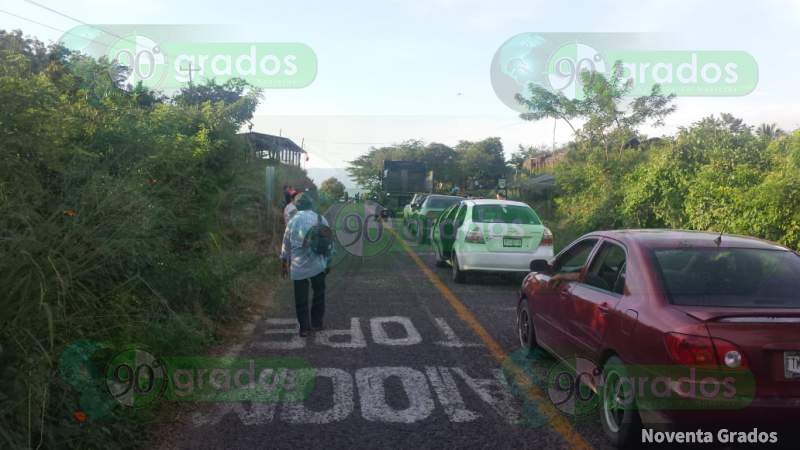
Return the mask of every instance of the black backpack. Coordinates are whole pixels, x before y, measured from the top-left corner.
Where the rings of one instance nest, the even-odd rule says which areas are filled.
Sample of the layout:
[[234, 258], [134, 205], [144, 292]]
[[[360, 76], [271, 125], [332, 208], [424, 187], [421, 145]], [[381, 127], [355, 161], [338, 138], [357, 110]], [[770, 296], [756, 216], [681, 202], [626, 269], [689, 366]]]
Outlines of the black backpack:
[[333, 234], [330, 227], [322, 223], [322, 216], [318, 214], [318, 223], [310, 229], [307, 236], [307, 242], [312, 252], [319, 255], [328, 256], [331, 251], [333, 240]]

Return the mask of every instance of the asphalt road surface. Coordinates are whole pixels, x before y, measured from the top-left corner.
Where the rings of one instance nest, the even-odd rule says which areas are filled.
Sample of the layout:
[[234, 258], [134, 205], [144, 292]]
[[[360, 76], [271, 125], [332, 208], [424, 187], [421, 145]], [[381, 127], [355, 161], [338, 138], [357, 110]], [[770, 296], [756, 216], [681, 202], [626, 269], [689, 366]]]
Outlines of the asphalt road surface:
[[[397, 232], [402, 227], [387, 225], [378, 248], [371, 242], [338, 249], [334, 266], [327, 280], [325, 330], [303, 339], [297, 335], [291, 283], [284, 280], [264, 315], [256, 320], [249, 338], [228, 353], [238, 358], [296, 358], [314, 369], [312, 391], [299, 400], [207, 403], [189, 406], [160, 446], [164, 448], [413, 448], [481, 448], [504, 449], [584, 447], [607, 448], [595, 413], [575, 416], [557, 410], [547, 394], [547, 377], [556, 362], [545, 354], [529, 358], [520, 353], [514, 325], [519, 278], [486, 275], [473, 277], [468, 284], [458, 285], [451, 282], [449, 268], [436, 268], [432, 249], [414, 245]], [[376, 212], [369, 207], [342, 232], [340, 207], [325, 215], [336, 226], [339, 240], [350, 242], [346, 233], [362, 234], [366, 216]], [[366, 224], [374, 229], [381, 224]]]

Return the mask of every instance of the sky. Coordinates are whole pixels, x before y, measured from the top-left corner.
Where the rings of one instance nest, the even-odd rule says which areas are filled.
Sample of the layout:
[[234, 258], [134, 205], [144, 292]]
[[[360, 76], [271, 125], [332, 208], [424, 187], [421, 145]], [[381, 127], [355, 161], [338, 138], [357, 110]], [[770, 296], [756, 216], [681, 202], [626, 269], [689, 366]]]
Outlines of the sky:
[[664, 127], [642, 130], [651, 135], [667, 134], [711, 114], [731, 113], [751, 124], [774, 123], [787, 130], [800, 128], [800, 95], [796, 81], [800, 65], [800, 0], [764, 1], [579, 1], [563, 2], [532, 0], [502, 2], [441, 0], [365, 1], [161, 1], [73, 0], [69, 2], [6, 0], [0, 7], [0, 29], [18, 29], [45, 42], [56, 42], [65, 31], [82, 24], [226, 24], [225, 40], [240, 42], [302, 42], [312, 48], [318, 60], [317, 78], [304, 89], [267, 89], [254, 119], [254, 131], [289, 136], [309, 152], [308, 168], [338, 168], [374, 147], [412, 139], [449, 144], [499, 135], [508, 155], [520, 145], [550, 146], [570, 140], [570, 131], [562, 122], [554, 125], [553, 120], [527, 122], [497, 98], [490, 80], [490, 64], [499, 47], [512, 36], [528, 32], [675, 32], [670, 44], [681, 50], [746, 50], [758, 63], [758, 86], [745, 97], [684, 97], [676, 99], [677, 112], [668, 117]]

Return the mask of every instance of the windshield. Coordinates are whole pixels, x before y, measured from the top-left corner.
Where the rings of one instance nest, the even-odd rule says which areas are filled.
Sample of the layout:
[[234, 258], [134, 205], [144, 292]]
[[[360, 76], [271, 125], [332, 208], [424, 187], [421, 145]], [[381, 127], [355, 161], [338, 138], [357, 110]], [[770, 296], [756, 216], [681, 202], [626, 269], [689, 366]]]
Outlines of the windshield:
[[494, 204], [488, 205], [478, 205], [473, 208], [472, 219], [474, 222], [485, 223], [510, 223], [532, 225], [538, 225], [542, 223], [532, 208], [526, 206]]
[[443, 209], [460, 202], [463, 199], [459, 197], [429, 197], [425, 203], [425, 208]]
[[672, 304], [687, 306], [752, 307], [795, 308], [800, 307], [800, 257], [790, 252], [759, 249], [734, 249], [666, 249], [653, 251], [655, 262], [661, 277], [664, 288]]

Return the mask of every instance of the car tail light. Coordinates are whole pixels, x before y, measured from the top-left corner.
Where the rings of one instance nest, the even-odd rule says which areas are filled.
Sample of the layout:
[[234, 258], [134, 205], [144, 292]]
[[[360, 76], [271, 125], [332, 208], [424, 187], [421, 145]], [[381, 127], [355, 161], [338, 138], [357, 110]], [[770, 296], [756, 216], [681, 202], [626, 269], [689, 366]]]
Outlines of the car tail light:
[[550, 229], [546, 227], [544, 227], [543, 237], [542, 238], [540, 242], [540, 245], [545, 246], [552, 246], [553, 244], [553, 235]]
[[713, 345], [710, 338], [706, 337], [682, 334], [678, 333], [667, 333], [665, 339], [667, 349], [673, 361], [679, 364], [689, 366], [712, 366], [717, 364]]
[[483, 244], [485, 243], [482, 231], [478, 228], [473, 228], [466, 234], [465, 238], [465, 242], [470, 243], [479, 244]]
[[709, 337], [683, 334], [679, 333], [666, 333], [665, 340], [668, 352], [673, 361], [679, 364], [689, 366], [718, 366], [732, 368], [747, 367], [747, 363], [741, 351], [733, 343], [720, 339], [713, 339]]
[[716, 352], [719, 365], [728, 368], [744, 368], [748, 367], [748, 363], [742, 351], [734, 344], [728, 341], [717, 338], [712, 338]]

